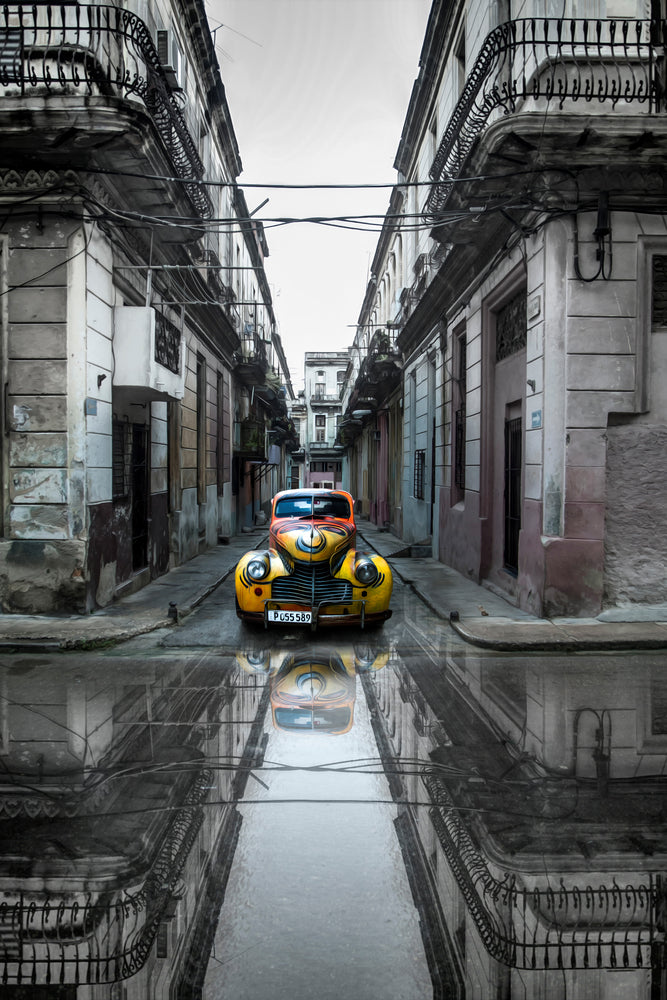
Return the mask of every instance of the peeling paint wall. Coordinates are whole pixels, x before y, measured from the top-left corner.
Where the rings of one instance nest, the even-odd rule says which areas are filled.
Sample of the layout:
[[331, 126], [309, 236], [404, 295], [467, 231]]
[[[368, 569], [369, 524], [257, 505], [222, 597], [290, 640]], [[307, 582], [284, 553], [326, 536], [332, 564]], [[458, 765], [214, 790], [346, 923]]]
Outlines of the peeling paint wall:
[[[75, 220], [63, 220], [36, 213], [33, 219], [6, 220], [3, 244], [3, 280], [8, 290], [2, 316], [2, 355], [8, 385], [3, 457], [4, 503], [4, 537], [0, 542], [0, 603], [4, 611], [34, 612], [85, 609], [85, 589], [84, 484], [80, 449], [73, 448], [69, 403], [72, 354], [82, 358], [81, 342], [72, 343], [68, 331], [74, 293], [81, 271], [85, 272], [83, 235]], [[83, 423], [82, 394], [77, 395], [78, 431]], [[81, 332], [80, 324], [72, 334], [76, 338]]]

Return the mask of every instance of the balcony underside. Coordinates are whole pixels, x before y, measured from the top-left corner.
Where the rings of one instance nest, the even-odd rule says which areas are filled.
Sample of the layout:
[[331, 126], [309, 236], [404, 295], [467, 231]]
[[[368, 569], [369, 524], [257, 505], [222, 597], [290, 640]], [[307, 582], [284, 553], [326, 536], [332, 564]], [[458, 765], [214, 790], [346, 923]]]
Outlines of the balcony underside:
[[458, 246], [472, 244], [481, 249], [488, 247], [489, 232], [495, 228], [494, 219], [506, 231], [512, 220], [518, 225], [529, 226], [531, 221], [546, 213], [580, 211], [593, 208], [600, 190], [604, 190], [624, 208], [634, 210], [666, 210], [667, 202], [664, 180], [667, 175], [667, 116], [574, 115], [555, 114], [550, 116], [533, 112], [510, 116], [495, 122], [479, 136], [461, 169], [458, 184], [441, 185], [444, 195], [438, 208], [430, 218], [434, 225], [433, 236], [442, 243]]
[[[101, 172], [100, 180], [107, 190], [112, 189], [128, 212], [165, 218], [165, 225], [158, 228], [160, 240], [168, 243], [181, 244], [202, 238], [203, 230], [194, 222], [198, 216], [185, 181], [155, 180], [174, 177], [174, 168], [164, 149], [151, 117], [138, 102], [97, 96], [85, 98], [76, 93], [72, 96], [58, 96], [0, 99], [0, 133], [4, 137], [0, 149], [0, 167], [23, 169], [73, 170], [82, 174]], [[174, 216], [194, 221], [189, 226], [173, 227]]]
[[[258, 358], [257, 359], [248, 358], [239, 361], [234, 367], [233, 371], [236, 378], [239, 382], [248, 387], [265, 387], [266, 385], [266, 375], [268, 368], [268, 364], [266, 360]], [[266, 386], [267, 394], [270, 390]]]

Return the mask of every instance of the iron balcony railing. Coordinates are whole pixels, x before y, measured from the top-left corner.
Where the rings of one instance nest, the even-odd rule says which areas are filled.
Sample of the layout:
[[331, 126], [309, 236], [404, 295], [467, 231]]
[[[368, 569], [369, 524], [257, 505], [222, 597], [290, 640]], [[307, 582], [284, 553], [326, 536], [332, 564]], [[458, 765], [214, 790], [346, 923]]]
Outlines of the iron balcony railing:
[[608, 968], [665, 968], [665, 944], [663, 920], [665, 901], [665, 888], [660, 874], [644, 873], [640, 884], [619, 885], [613, 878], [610, 884], [567, 885], [562, 878], [558, 884], [526, 885], [515, 872], [497, 876], [476, 848], [443, 782], [437, 776], [425, 775], [424, 780], [433, 804], [430, 814], [437, 836], [485, 947], [492, 957], [510, 967], [529, 970]]
[[[183, 181], [199, 181], [203, 176], [204, 168], [182, 112], [172, 94], [147, 27], [136, 15], [120, 7], [97, 5], [12, 5], [4, 5], [0, 14], [0, 98], [41, 94], [66, 96], [83, 91], [86, 95], [140, 100], [151, 117], [173, 164], [176, 174]], [[207, 219], [212, 213], [212, 205], [203, 187], [195, 182], [183, 185], [200, 216]]]
[[667, 46], [667, 21], [653, 22], [640, 20], [520, 19], [501, 25], [487, 36], [444, 133], [430, 172], [434, 184], [426, 204], [426, 214], [436, 221], [476, 139], [496, 117], [532, 110], [544, 112], [555, 105], [561, 111], [574, 104], [598, 104], [614, 110], [620, 105], [634, 105], [656, 113], [664, 106], [664, 85], [661, 77]]

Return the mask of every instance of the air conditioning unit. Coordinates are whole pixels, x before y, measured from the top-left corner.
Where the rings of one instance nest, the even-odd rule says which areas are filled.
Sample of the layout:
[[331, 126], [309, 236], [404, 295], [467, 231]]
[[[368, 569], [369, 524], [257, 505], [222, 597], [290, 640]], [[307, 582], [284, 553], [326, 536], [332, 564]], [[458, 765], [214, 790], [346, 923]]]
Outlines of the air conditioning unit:
[[185, 371], [185, 346], [182, 332], [166, 317], [151, 307], [120, 306], [114, 308], [114, 330], [113, 345], [114, 361], [113, 388], [126, 390], [138, 402], [180, 399], [184, 397]]
[[156, 46], [159, 60], [169, 85], [173, 89], [180, 89], [182, 85], [183, 56], [179, 43], [172, 29], [158, 29], [156, 33]]

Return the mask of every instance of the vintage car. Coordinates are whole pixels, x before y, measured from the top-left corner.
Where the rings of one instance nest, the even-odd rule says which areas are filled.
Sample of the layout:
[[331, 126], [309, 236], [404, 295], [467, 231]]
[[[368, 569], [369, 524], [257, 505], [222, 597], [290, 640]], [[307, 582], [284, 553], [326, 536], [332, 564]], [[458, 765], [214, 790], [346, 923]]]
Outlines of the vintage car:
[[352, 496], [343, 490], [306, 489], [281, 491], [273, 498], [268, 549], [247, 552], [238, 563], [235, 576], [237, 615], [244, 620], [268, 624], [304, 625], [315, 629], [317, 625], [380, 625], [392, 615], [389, 606], [393, 583], [390, 566], [380, 555], [356, 550], [356, 531]]

